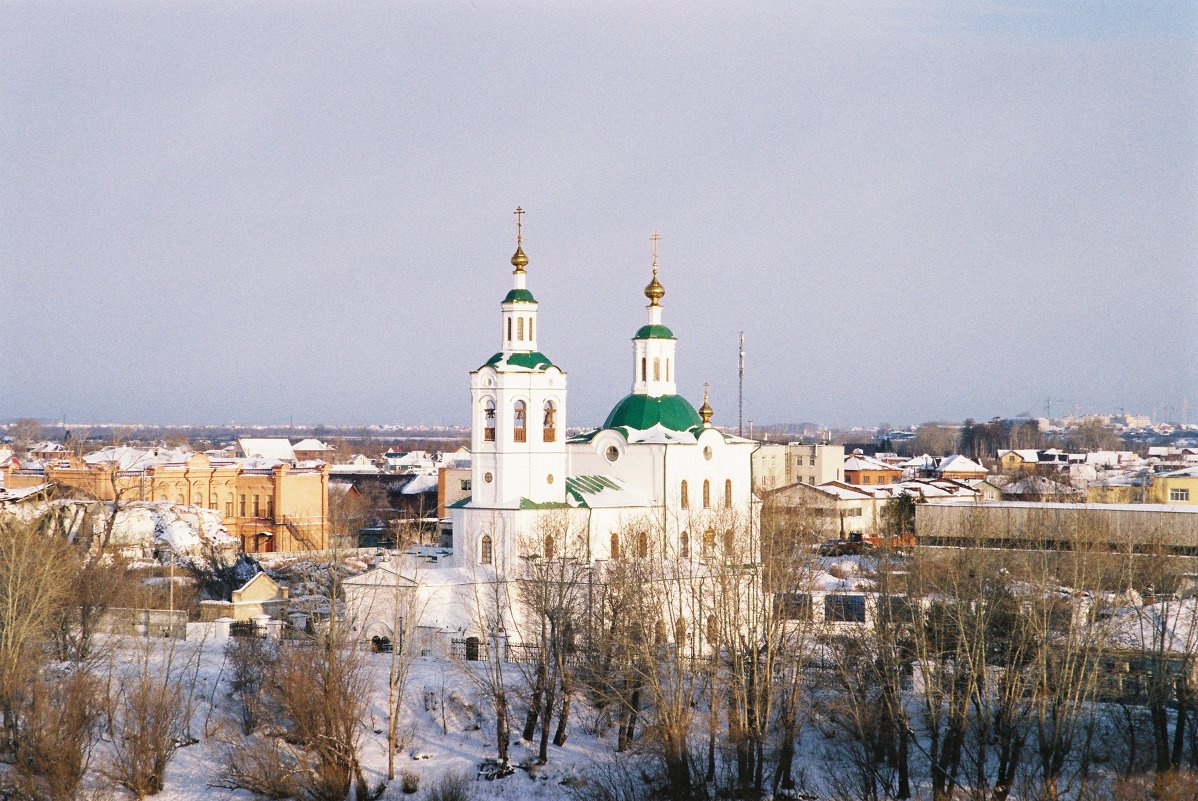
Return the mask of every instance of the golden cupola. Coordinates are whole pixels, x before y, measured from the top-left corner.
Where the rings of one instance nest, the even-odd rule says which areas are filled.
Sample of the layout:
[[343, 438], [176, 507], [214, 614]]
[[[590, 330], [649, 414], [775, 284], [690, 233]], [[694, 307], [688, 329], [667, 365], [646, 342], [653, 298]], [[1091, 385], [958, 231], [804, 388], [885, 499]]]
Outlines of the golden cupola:
[[709, 405], [708, 398], [708, 386], [706, 382], [704, 385], [704, 394], [703, 403], [698, 412], [704, 427], [706, 428], [711, 426], [711, 422], [714, 412], [713, 408]]

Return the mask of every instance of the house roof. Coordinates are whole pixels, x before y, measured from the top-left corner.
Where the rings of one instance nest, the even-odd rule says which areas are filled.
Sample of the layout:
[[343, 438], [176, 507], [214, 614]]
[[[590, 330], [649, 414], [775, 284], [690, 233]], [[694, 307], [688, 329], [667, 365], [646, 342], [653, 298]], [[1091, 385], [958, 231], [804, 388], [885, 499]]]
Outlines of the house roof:
[[1020, 457], [1020, 459], [1026, 462], [1039, 462], [1039, 452], [1033, 449], [998, 449], [998, 457], [1001, 458], [1009, 453], [1013, 453]]
[[282, 461], [295, 461], [294, 450], [289, 440], [285, 438], [239, 438], [238, 445], [244, 456], [254, 458], [276, 459]]
[[874, 471], [881, 470], [893, 472], [899, 472], [899, 469], [896, 465], [892, 465], [870, 457], [857, 455], [846, 458], [843, 467], [844, 471]]
[[984, 475], [988, 473], [987, 469], [970, 459], [961, 455], [954, 454], [943, 458], [937, 468], [937, 470], [942, 473], [946, 472], [969, 473]]
[[292, 447], [293, 451], [328, 451], [333, 450], [330, 446], [314, 438], [307, 438], [295, 443]]

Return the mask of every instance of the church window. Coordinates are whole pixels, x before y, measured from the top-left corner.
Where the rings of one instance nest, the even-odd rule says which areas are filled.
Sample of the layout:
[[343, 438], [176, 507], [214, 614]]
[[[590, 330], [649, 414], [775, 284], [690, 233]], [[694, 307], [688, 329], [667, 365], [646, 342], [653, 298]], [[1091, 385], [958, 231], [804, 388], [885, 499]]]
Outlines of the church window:
[[480, 562], [483, 564], [491, 564], [493, 559], [492, 544], [492, 540], [490, 536], [484, 535], [481, 540], [480, 553]]
[[495, 402], [488, 398], [484, 403], [484, 441], [492, 442], [495, 441], [496, 425], [496, 409]]
[[528, 321], [528, 338], [531, 342], [535, 339], [533, 331], [534, 331], [534, 320], [530, 317]]
[[713, 452], [711, 446], [705, 446], [703, 453], [704, 459], [710, 461], [713, 457]]
[[512, 339], [512, 318], [509, 316], [507, 319], [507, 340], [510, 342]]
[[674, 633], [676, 646], [680, 649], [685, 648], [687, 637], [687, 627], [684, 618], [680, 615], [676, 620]]
[[724, 507], [729, 509], [732, 505], [733, 494], [732, 491], [732, 481], [728, 478], [725, 482], [724, 493]]
[[517, 340], [522, 341], [524, 340], [524, 319], [524, 317], [517, 318]]
[[703, 487], [703, 508], [707, 509], [711, 508], [711, 486], [709, 480], [704, 480]]
[[493, 480], [493, 474], [489, 471], [484, 474], [483, 479], [485, 483], [490, 484]]
[[543, 441], [548, 443], [556, 441], [556, 407], [553, 401], [549, 400], [544, 403]]
[[689, 536], [687, 532], [683, 531], [680, 535], [679, 545], [680, 555], [683, 558], [689, 558], [690, 555], [689, 550]]
[[735, 544], [735, 537], [732, 529], [727, 529], [724, 533], [724, 543], [723, 545], [725, 553], [729, 555], [733, 552]]
[[715, 547], [715, 533], [713, 529], [708, 529], [703, 533], [702, 554], [705, 558], [711, 556]]
[[609, 462], [613, 462], [617, 461], [620, 455], [619, 448], [613, 445], [607, 448], [605, 452], [605, 457]]
[[661, 362], [660, 358], [655, 358], [653, 363], [654, 367], [653, 373], [655, 382], [661, 380]]
[[714, 645], [718, 644], [718, 625], [716, 617], [713, 615], [709, 615], [707, 619], [706, 632], [706, 636], [709, 644]]
[[613, 532], [610, 538], [610, 556], [612, 559], [616, 559], [620, 558], [620, 548], [619, 533]]
[[671, 375], [671, 361], [668, 357], [666, 360], [666, 380], [667, 382], [672, 380]]
[[643, 381], [647, 380], [647, 358], [642, 357], [641, 362], [641, 380]]
[[553, 535], [546, 535], [544, 539], [544, 557], [547, 559], [553, 559], [555, 554], [555, 545]]
[[514, 402], [514, 423], [513, 438], [515, 442], [526, 442], [527, 405], [523, 400]]
[[684, 479], [681, 483], [680, 498], [680, 504], [682, 509], [689, 509], [689, 503], [688, 482]]
[[645, 532], [639, 532], [637, 536], [637, 554], [639, 558], [647, 558], [649, 554], [648, 534]]

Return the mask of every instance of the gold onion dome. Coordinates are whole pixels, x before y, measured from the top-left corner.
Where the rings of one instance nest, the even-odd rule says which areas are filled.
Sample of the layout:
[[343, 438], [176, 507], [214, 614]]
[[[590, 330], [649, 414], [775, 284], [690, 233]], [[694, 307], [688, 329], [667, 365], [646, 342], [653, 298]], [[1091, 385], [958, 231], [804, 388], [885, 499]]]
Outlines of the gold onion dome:
[[664, 297], [665, 293], [664, 287], [658, 280], [655, 269], [652, 279], [649, 284], [644, 288], [644, 294], [650, 301], [650, 306], [656, 306], [660, 305], [660, 300]]
[[515, 273], [525, 272], [525, 268], [529, 262], [528, 258], [522, 250], [522, 246], [518, 245], [517, 249], [511, 259], [511, 263], [515, 268]]
[[703, 403], [698, 411], [705, 427], [709, 426], [714, 413], [713, 409], [708, 402], [708, 392], [707, 383], [704, 386], [704, 396]]

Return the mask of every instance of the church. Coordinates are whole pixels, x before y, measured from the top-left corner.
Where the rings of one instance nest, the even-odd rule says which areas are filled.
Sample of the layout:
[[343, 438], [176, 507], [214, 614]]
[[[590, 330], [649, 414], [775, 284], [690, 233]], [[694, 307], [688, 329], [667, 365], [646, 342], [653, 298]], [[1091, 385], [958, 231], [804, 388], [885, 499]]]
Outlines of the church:
[[572, 555], [593, 564], [609, 559], [647, 557], [701, 561], [715, 556], [737, 529], [755, 539], [759, 505], [752, 492], [752, 454], [758, 443], [714, 428], [706, 394], [698, 410], [677, 391], [677, 338], [663, 320], [664, 287], [658, 277], [657, 234], [653, 236], [652, 277], [645, 289], [647, 320], [632, 336], [631, 391], [617, 399], [601, 427], [568, 436], [568, 374], [539, 348], [541, 336], [551, 343], [553, 334], [540, 330], [538, 304], [528, 285], [529, 261], [523, 249], [522, 211], [517, 209], [517, 247], [512, 259], [512, 286], [500, 303], [499, 350], [470, 374], [472, 476], [470, 497], [452, 505], [452, 564], [457, 567], [487, 566], [498, 575], [510, 574], [524, 557], [555, 555], [555, 538], [567, 525], [576, 548]]

